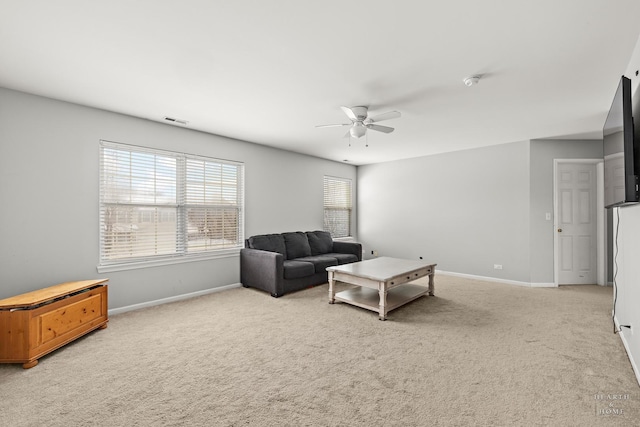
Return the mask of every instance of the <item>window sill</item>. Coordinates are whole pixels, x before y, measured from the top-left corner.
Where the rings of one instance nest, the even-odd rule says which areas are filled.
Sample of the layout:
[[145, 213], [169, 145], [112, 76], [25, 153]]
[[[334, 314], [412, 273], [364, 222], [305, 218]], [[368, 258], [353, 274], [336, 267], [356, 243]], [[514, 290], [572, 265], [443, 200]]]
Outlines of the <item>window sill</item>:
[[236, 248], [201, 255], [173, 257], [159, 259], [130, 262], [119, 262], [100, 265], [96, 267], [98, 273], [105, 273], [138, 269], [147, 268], [177, 264], [227, 258], [238, 257], [241, 248]]

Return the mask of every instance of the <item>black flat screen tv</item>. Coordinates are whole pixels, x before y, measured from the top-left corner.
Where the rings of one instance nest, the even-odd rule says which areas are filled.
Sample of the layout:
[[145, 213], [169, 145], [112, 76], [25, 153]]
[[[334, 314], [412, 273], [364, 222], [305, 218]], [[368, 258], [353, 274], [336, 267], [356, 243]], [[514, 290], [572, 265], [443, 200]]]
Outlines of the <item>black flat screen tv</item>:
[[638, 184], [638, 168], [640, 164], [638, 145], [634, 139], [634, 128], [632, 111], [631, 80], [622, 76], [611, 107], [608, 114], [603, 130], [604, 166], [604, 203], [606, 208], [610, 208], [638, 203], [639, 199]]

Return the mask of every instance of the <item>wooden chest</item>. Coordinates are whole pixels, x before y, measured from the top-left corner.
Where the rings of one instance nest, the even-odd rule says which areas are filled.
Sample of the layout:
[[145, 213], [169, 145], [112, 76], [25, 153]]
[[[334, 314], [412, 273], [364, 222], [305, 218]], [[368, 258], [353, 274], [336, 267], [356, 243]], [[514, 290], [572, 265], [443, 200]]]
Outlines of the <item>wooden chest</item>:
[[0, 300], [0, 363], [22, 363], [25, 369], [35, 366], [39, 358], [89, 332], [98, 328], [106, 328], [108, 320], [108, 279], [62, 283], [58, 285]]

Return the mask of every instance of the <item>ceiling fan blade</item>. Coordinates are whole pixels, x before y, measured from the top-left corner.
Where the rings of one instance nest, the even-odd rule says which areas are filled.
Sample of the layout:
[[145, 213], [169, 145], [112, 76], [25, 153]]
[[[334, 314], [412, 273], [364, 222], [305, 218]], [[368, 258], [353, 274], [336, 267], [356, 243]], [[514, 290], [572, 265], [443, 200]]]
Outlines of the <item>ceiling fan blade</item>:
[[401, 113], [397, 111], [391, 111], [389, 112], [383, 113], [372, 117], [367, 119], [366, 121], [367, 123], [371, 123], [398, 118], [401, 116]]
[[353, 111], [351, 108], [347, 107], [341, 106], [341, 108], [346, 115], [353, 121], [357, 121], [358, 120], [357, 116]]
[[317, 125], [316, 128], [334, 127], [352, 126], [351, 125], [353, 124], [351, 123], [347, 124], [331, 124], [321, 125]]
[[386, 126], [379, 125], [373, 124], [365, 124], [366, 128], [373, 130], [382, 132], [386, 133], [390, 133], [394, 131], [394, 128]]

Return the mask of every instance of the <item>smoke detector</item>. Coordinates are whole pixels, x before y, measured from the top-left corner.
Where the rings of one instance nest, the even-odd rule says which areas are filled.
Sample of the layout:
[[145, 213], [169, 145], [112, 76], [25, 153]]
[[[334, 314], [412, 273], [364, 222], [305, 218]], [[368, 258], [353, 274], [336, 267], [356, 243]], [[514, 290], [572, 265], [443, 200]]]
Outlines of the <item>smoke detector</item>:
[[480, 79], [480, 76], [478, 75], [471, 75], [473, 76], [466, 77], [463, 81], [466, 86], [470, 86], [474, 85], [478, 83]]

